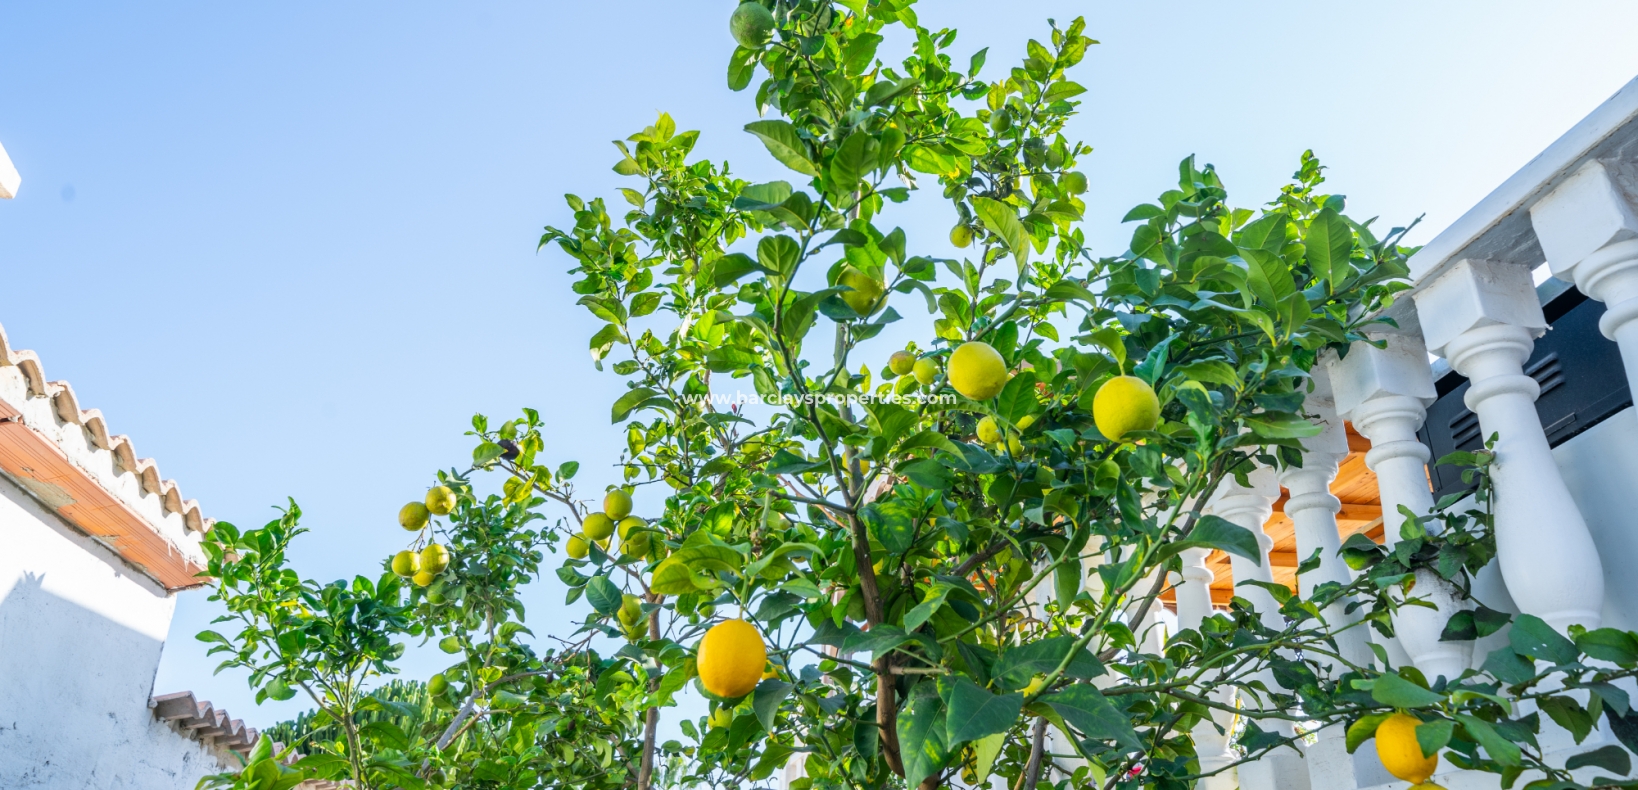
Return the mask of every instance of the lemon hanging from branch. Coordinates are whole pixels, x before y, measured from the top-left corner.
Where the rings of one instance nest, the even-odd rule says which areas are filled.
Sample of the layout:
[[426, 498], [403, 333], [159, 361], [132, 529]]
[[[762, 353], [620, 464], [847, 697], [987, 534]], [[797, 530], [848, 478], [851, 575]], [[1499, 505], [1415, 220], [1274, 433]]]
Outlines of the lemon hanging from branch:
[[1439, 761], [1438, 755], [1424, 755], [1416, 734], [1416, 729], [1422, 722], [1414, 716], [1401, 712], [1389, 717], [1378, 726], [1375, 735], [1377, 753], [1384, 767], [1398, 779], [1410, 782], [1415, 786], [1410, 790], [1443, 790], [1438, 786], [1427, 782], [1437, 769]]
[[760, 681], [767, 661], [766, 647], [756, 628], [743, 620], [726, 620], [711, 628], [702, 639], [699, 647], [697, 663], [700, 680], [706, 690], [719, 697], [731, 699], [741, 697], [751, 692]]
[[951, 355], [948, 368], [950, 384], [962, 395], [976, 401], [986, 400], [999, 394], [1007, 382], [1007, 371], [1005, 361], [993, 347], [981, 341], [971, 341], [957, 348]]
[[1100, 387], [1094, 398], [1093, 409], [1094, 422], [1100, 433], [1110, 440], [1119, 441], [1130, 432], [1153, 430], [1158, 424], [1160, 405], [1153, 388], [1146, 382], [1138, 377], [1126, 375], [1112, 378]]

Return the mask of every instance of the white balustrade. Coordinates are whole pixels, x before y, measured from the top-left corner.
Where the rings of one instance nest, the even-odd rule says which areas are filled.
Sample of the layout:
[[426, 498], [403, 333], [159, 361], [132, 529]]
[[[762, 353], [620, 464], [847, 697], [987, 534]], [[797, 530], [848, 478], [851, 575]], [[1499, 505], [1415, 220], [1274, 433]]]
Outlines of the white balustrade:
[[1597, 548], [1555, 462], [1534, 405], [1540, 387], [1522, 368], [1546, 323], [1526, 268], [1506, 263], [1466, 259], [1414, 295], [1428, 346], [1471, 381], [1464, 403], [1477, 414], [1484, 436], [1498, 435], [1493, 466], [1498, 562], [1512, 598], [1524, 613], [1536, 615], [1562, 631], [1573, 623], [1596, 629], [1601, 622], [1604, 581]]
[[[1210, 588], [1215, 576], [1206, 563], [1211, 550], [1204, 548], [1193, 548], [1182, 551], [1182, 572], [1175, 589], [1179, 629], [1198, 630], [1205, 619], [1211, 616], [1213, 609]], [[1232, 721], [1232, 714], [1221, 710], [1212, 710], [1212, 721], [1202, 721], [1191, 730], [1202, 773], [1217, 771], [1232, 763], [1235, 759], [1228, 751], [1228, 729]], [[1232, 768], [1201, 780], [1198, 784], [1199, 790], [1232, 790], [1240, 785], [1236, 772]], [[1233, 695], [1219, 692], [1213, 698], [1226, 705]]]
[[1636, 184], [1631, 166], [1594, 161], [1588, 162], [1530, 209], [1531, 222], [1554, 277], [1574, 283], [1582, 293], [1607, 305], [1607, 311], [1598, 324], [1603, 335], [1619, 344], [1631, 390], [1638, 391], [1638, 209], [1628, 191]]

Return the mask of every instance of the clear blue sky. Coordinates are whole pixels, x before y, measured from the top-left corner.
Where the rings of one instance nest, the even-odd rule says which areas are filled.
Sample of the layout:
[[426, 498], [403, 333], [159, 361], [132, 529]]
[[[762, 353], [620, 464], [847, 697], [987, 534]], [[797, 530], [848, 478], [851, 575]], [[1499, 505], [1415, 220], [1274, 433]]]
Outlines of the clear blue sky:
[[[24, 178], [19, 198], [0, 204], [0, 319], [15, 346], [37, 349], [51, 378], [64, 378], [215, 519], [259, 525], [287, 495], [302, 503], [313, 531], [295, 553], [301, 570], [325, 580], [367, 571], [404, 541], [393, 514], [426, 487], [433, 469], [467, 459], [469, 415], [537, 407], [554, 419], [551, 453], [583, 461], [582, 483], [601, 489], [622, 439], [606, 419], [619, 379], [593, 371], [584, 345], [599, 323], [573, 304], [561, 254], [533, 251], [542, 224], [567, 222], [562, 193], [613, 195], [611, 140], [643, 127], [659, 109], [704, 132], [698, 151], [753, 179], [788, 178], [739, 127], [754, 118], [749, 96], [725, 90], [730, 0], [677, 2], [9, 3], [0, 6], [6, 65], [0, 80], [0, 138]], [[1622, 2], [1108, 2], [923, 0], [923, 22], [961, 28], [960, 53], [991, 46], [989, 76], [1010, 65], [1050, 18], [1088, 17], [1095, 46], [1077, 75], [1089, 89], [1074, 133], [1092, 144], [1089, 236], [1106, 255], [1125, 249], [1118, 217], [1168, 186], [1185, 154], [1217, 164], [1242, 206], [1264, 202], [1311, 146], [1331, 168], [1331, 189], [1349, 195], [1352, 212], [1397, 224], [1426, 212], [1424, 242], [1638, 72], [1638, 5]], [[182, 595], [155, 692], [189, 689], [264, 727], [294, 711], [295, 705], [255, 707], [240, 674], [216, 675], [193, 636], [214, 615], [199, 592]], [[951, 215], [939, 205], [895, 215], [920, 252], [941, 254]], [[550, 576], [531, 595], [536, 633], [563, 627], [561, 590]], [[425, 678], [438, 657], [416, 654], [410, 674]]]

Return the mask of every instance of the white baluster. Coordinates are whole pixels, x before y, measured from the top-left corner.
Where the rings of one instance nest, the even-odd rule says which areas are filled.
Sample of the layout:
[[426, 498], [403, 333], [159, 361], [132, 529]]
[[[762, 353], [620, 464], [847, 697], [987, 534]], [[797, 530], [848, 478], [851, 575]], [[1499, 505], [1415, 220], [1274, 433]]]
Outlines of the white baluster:
[[[1404, 519], [1401, 507], [1421, 516], [1434, 508], [1425, 467], [1432, 453], [1415, 435], [1426, 417], [1426, 407], [1436, 399], [1425, 347], [1417, 335], [1394, 333], [1373, 338], [1387, 341], [1386, 349], [1378, 349], [1364, 341], [1354, 343], [1347, 356], [1330, 367], [1337, 407], [1352, 420], [1356, 429], [1373, 442], [1365, 462], [1377, 476], [1387, 546], [1396, 545]], [[1398, 641], [1412, 663], [1431, 680], [1441, 676], [1454, 680], [1471, 664], [1472, 642], [1444, 642], [1438, 639], [1450, 617], [1462, 608], [1449, 584], [1435, 574], [1418, 571], [1412, 595], [1428, 599], [1439, 608], [1401, 607], [1394, 622]]]
[[[1213, 610], [1210, 587], [1215, 576], [1205, 563], [1211, 551], [1202, 547], [1183, 550], [1181, 579], [1175, 588], [1179, 629], [1198, 630], [1205, 619], [1211, 616]], [[1227, 731], [1233, 716], [1226, 711], [1212, 710], [1212, 721], [1201, 721], [1191, 732], [1203, 773], [1219, 770], [1233, 762], [1234, 758], [1227, 751], [1228, 742]], [[1232, 790], [1240, 784], [1236, 772], [1230, 769], [1201, 780], [1198, 784], [1199, 790]], [[1225, 705], [1232, 695], [1220, 691], [1212, 697]]]
[[1619, 344], [1630, 387], [1638, 393], [1638, 209], [1624, 187], [1632, 188], [1634, 174], [1617, 164], [1591, 161], [1533, 206], [1529, 212], [1538, 239], [1555, 277], [1574, 283], [1583, 294], [1608, 305], [1599, 325], [1603, 335]]
[[[1237, 586], [1247, 580], [1274, 582], [1269, 554], [1273, 541], [1264, 530], [1273, 510], [1273, 504], [1280, 494], [1276, 473], [1268, 467], [1260, 467], [1247, 476], [1248, 487], [1230, 478], [1223, 481], [1209, 507], [1212, 513], [1251, 531], [1258, 539], [1260, 563], [1231, 554], [1231, 565], [1236, 585], [1234, 593], [1252, 603], [1266, 626], [1277, 630], [1284, 629], [1285, 621], [1272, 594], [1260, 586]], [[1239, 767], [1238, 776], [1242, 790], [1309, 790], [1309, 777], [1298, 745], [1291, 750], [1281, 749], [1265, 755], [1263, 759]], [[1295, 731], [1293, 723], [1282, 720], [1264, 720], [1258, 726], [1290, 737]], [[1259, 675], [1270, 688], [1276, 687], [1271, 671]]]
[[1597, 548], [1552, 456], [1534, 404], [1540, 385], [1521, 371], [1533, 348], [1533, 339], [1547, 328], [1527, 268], [1499, 262], [1464, 260], [1415, 295], [1429, 346], [1471, 381], [1464, 401], [1478, 416], [1483, 435], [1498, 434], [1494, 472], [1498, 563], [1513, 599], [1523, 612], [1536, 615], [1561, 631], [1577, 623], [1591, 629], [1600, 626], [1604, 581]]

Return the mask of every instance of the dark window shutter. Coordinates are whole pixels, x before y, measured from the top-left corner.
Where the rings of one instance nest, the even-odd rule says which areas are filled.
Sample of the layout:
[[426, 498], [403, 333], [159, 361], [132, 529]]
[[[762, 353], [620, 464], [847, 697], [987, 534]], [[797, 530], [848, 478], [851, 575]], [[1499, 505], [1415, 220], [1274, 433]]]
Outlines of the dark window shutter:
[[[1536, 340], [1532, 356], [1523, 369], [1542, 386], [1535, 405], [1551, 446], [1558, 446], [1633, 403], [1618, 345], [1602, 336], [1597, 326], [1606, 306], [1552, 280], [1540, 290], [1562, 290], [1543, 303], [1543, 310], [1552, 330]], [[1434, 462], [1450, 452], [1481, 449], [1484, 439], [1476, 416], [1462, 402], [1469, 385], [1466, 378], [1450, 371], [1435, 384], [1439, 398], [1430, 408], [1420, 437], [1431, 449]], [[1431, 471], [1435, 499], [1470, 488], [1461, 481], [1459, 468], [1435, 465]]]

